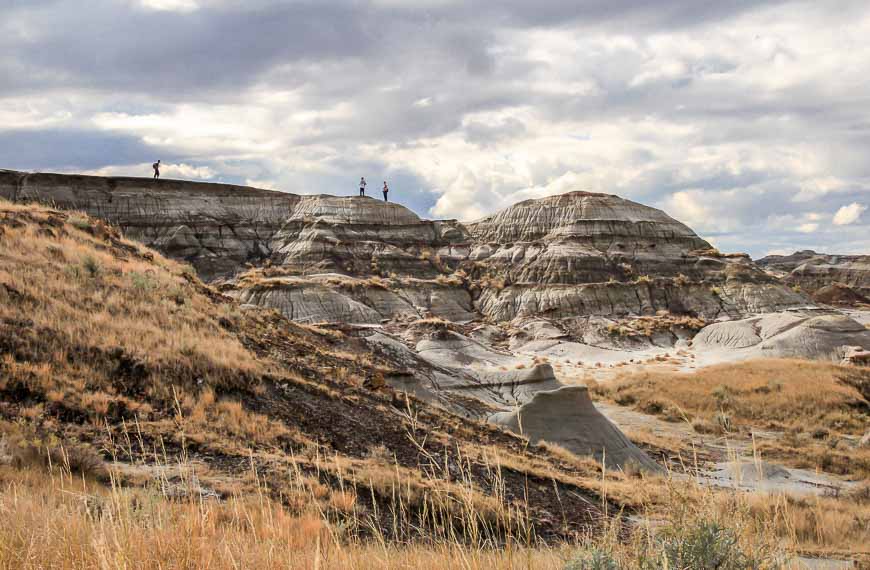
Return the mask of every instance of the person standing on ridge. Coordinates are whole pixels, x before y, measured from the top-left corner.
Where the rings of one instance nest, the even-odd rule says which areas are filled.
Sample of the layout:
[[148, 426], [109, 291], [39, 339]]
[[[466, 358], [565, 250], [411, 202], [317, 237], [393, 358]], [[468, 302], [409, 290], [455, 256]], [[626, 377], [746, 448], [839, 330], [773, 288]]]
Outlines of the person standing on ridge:
[[161, 163], [160, 159], [156, 162], [152, 166], [154, 170], [154, 179], [159, 179], [160, 175], [160, 170], [159, 170]]
[[362, 177], [360, 181], [359, 194], [360, 198], [365, 196], [365, 187], [367, 184], [364, 177]]
[[387, 202], [388, 200], [388, 195], [389, 189], [387, 185], [386, 181], [384, 181], [383, 191], [384, 201]]

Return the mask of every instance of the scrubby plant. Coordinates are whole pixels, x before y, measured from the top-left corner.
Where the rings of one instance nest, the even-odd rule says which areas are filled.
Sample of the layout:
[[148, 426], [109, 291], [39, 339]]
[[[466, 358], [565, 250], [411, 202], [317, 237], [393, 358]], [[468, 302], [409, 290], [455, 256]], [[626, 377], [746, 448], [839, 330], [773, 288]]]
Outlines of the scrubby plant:
[[68, 221], [72, 226], [82, 231], [86, 231], [92, 227], [90, 221], [86, 215], [79, 213], [74, 213], [69, 216]]
[[747, 553], [741, 545], [734, 529], [726, 528], [718, 522], [709, 520], [700, 520], [694, 524], [681, 528], [672, 529], [658, 540], [654, 554], [643, 560], [640, 566], [645, 570], [652, 570], [662, 568], [705, 570], [755, 570], [778, 567], [774, 558], [763, 552], [758, 554]]
[[610, 553], [596, 548], [594, 548], [589, 551], [579, 555], [567, 563], [564, 570], [620, 570], [620, 566]]
[[102, 271], [102, 267], [99, 261], [95, 257], [88, 255], [83, 260], [82, 265], [87, 273], [91, 278], [95, 278], [99, 276]]
[[146, 273], [136, 272], [132, 272], [129, 274], [131, 283], [135, 289], [143, 291], [154, 289], [157, 285], [154, 279]]

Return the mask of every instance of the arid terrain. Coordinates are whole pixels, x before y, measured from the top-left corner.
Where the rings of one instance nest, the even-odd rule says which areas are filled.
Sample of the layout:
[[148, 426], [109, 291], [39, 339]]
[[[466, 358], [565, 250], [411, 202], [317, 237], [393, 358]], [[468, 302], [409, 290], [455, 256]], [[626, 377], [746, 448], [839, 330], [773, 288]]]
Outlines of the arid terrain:
[[616, 196], [578, 192], [523, 202], [474, 223], [421, 219], [405, 207], [357, 197], [304, 196], [222, 185], [0, 171], [0, 348], [1, 508], [9, 523], [0, 529], [0, 568], [411, 568], [845, 568], [870, 564], [870, 339], [866, 259], [805, 253], [754, 262], [746, 255], [722, 253], [666, 213]]

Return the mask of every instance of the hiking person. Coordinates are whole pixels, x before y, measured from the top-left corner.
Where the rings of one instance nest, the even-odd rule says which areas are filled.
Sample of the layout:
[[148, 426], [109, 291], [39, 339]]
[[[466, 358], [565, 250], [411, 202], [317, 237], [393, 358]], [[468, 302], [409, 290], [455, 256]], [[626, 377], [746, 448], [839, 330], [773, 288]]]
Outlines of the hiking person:
[[360, 181], [359, 194], [360, 198], [365, 196], [365, 188], [367, 184], [364, 177], [362, 177]]
[[383, 191], [384, 201], [387, 202], [388, 200], [388, 195], [389, 189], [387, 185], [386, 181], [384, 181]]
[[152, 166], [154, 170], [154, 179], [159, 179], [160, 175], [160, 170], [159, 170], [161, 163], [160, 159], [156, 162]]

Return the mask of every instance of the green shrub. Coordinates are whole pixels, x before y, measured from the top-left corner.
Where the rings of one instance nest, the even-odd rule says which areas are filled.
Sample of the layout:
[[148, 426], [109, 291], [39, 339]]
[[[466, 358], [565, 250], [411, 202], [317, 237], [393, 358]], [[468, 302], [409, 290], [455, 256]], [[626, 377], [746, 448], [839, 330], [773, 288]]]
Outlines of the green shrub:
[[609, 553], [598, 549], [594, 549], [579, 555], [567, 563], [564, 570], [620, 570], [620, 567]]
[[89, 255], [84, 258], [83, 262], [83, 266], [88, 275], [93, 278], [98, 277], [102, 271], [102, 267], [97, 259]]
[[715, 522], [703, 520], [686, 529], [678, 529], [678, 532], [659, 538], [655, 556], [644, 559], [642, 566], [645, 570], [651, 570], [665, 567], [675, 569], [710, 570], [753, 570], [774, 567], [774, 562], [767, 556], [763, 555], [757, 558], [746, 553], [741, 546], [736, 532]]
[[130, 279], [133, 286], [136, 290], [147, 291], [156, 288], [157, 285], [153, 278], [149, 275], [137, 272], [130, 272]]

